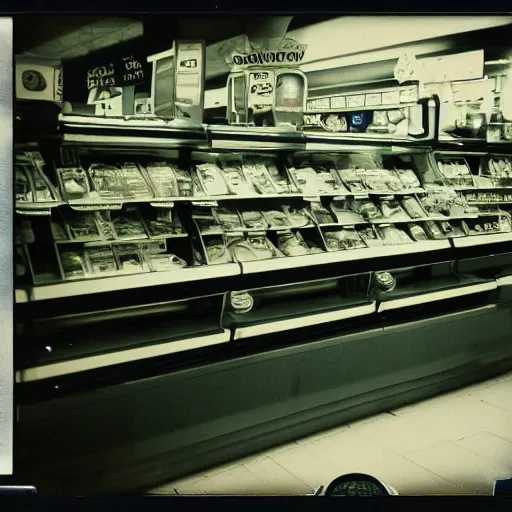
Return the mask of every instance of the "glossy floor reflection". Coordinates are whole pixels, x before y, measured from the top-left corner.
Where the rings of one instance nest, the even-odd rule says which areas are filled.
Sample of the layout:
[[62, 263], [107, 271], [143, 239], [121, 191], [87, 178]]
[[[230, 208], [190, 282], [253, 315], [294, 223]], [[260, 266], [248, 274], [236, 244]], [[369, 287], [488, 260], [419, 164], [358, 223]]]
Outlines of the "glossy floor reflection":
[[352, 472], [367, 472], [392, 485], [402, 495], [445, 495], [492, 494], [494, 480], [512, 477], [512, 372], [500, 377], [431, 399], [328, 431], [168, 484], [151, 491], [158, 494], [291, 495], [310, 493], [318, 485], [326, 484], [340, 474]]

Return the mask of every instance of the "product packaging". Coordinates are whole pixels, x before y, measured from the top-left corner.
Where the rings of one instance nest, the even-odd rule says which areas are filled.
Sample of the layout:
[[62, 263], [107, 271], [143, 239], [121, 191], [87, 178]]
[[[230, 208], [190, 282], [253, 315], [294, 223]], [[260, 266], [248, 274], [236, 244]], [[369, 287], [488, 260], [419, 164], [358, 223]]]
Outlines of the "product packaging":
[[168, 198], [179, 197], [181, 194], [178, 185], [178, 181], [173, 166], [168, 164], [165, 162], [150, 162], [146, 167], [146, 171], [151, 183], [154, 193], [155, 198]]
[[421, 184], [420, 181], [415, 173], [412, 169], [397, 169], [396, 172], [402, 184], [404, 189], [408, 190], [421, 188]]
[[264, 215], [261, 211], [247, 210], [240, 211], [241, 216], [246, 229], [262, 231], [266, 231], [269, 226]]
[[85, 258], [92, 277], [105, 277], [114, 275], [119, 271], [113, 251], [111, 247], [102, 247], [100, 248], [85, 248]]
[[192, 217], [197, 226], [200, 233], [205, 234], [222, 234], [222, 228], [212, 208], [195, 208], [192, 213]]
[[413, 242], [409, 236], [402, 230], [395, 226], [389, 225], [381, 225], [376, 228], [378, 233], [380, 237], [383, 241], [385, 245], [395, 245], [411, 243]]
[[227, 263], [231, 263], [233, 260], [231, 254], [226, 245], [225, 239], [222, 235], [217, 237], [208, 237], [205, 241], [206, 258], [209, 265], [214, 265]]
[[334, 231], [326, 231], [323, 233], [328, 251], [333, 251], [357, 249], [365, 248], [366, 246], [364, 242], [360, 237], [358, 231], [354, 228], [347, 227], [343, 229]]
[[393, 197], [389, 198], [379, 198], [379, 207], [381, 212], [384, 219], [396, 222], [405, 221], [410, 220], [410, 218], [401, 206], [399, 201]]
[[426, 222], [425, 223], [425, 230], [429, 238], [433, 240], [439, 240], [446, 239], [446, 236], [443, 231], [437, 223], [432, 221], [428, 221]]
[[145, 219], [145, 223], [147, 227], [150, 237], [154, 239], [171, 237], [185, 234], [183, 226], [177, 214], [173, 213], [173, 209], [167, 208], [162, 208], [157, 210], [157, 215], [154, 217]]
[[410, 223], [408, 227], [409, 227], [409, 232], [413, 240], [418, 242], [419, 241], [427, 241], [429, 238], [423, 227], [417, 224]]
[[291, 226], [291, 223], [287, 215], [284, 211], [276, 210], [265, 210], [262, 212], [266, 221], [270, 229], [276, 229], [283, 228]]
[[130, 162], [122, 163], [122, 168], [124, 175], [124, 179], [126, 186], [125, 194], [124, 195], [126, 199], [137, 200], [148, 200], [153, 197], [149, 184], [144, 175], [146, 170], [140, 168], [136, 163]]
[[92, 189], [94, 192], [94, 196], [96, 196], [101, 200], [107, 201], [120, 200], [124, 199], [126, 194], [127, 184], [125, 180], [125, 172], [120, 166], [116, 166], [99, 163], [95, 163], [90, 165], [88, 170], [88, 174], [92, 183]]
[[102, 241], [103, 237], [97, 223], [95, 212], [76, 212], [71, 210], [66, 212], [64, 217], [66, 230], [69, 236], [69, 239], [74, 241], [81, 242]]
[[412, 219], [425, 219], [428, 215], [426, 210], [424, 209], [416, 198], [412, 196], [405, 196], [402, 200], [402, 206], [408, 216]]
[[257, 194], [256, 190], [252, 184], [247, 178], [243, 171], [242, 162], [227, 162], [222, 167], [222, 171], [230, 193], [241, 196], [251, 196]]
[[[331, 203], [331, 209], [337, 222], [341, 225], [352, 225], [366, 222], [363, 216], [360, 212], [358, 206], [353, 200], [344, 199], [342, 200], [333, 200]], [[377, 210], [377, 217], [381, 216], [380, 215]]]
[[332, 213], [319, 202], [311, 202], [311, 213], [314, 219], [316, 219], [317, 223], [321, 225], [329, 224], [334, 223], [334, 219]]
[[64, 251], [60, 253], [60, 261], [65, 279], [69, 280], [74, 279], [85, 279], [89, 274], [85, 257], [83, 251], [74, 251]]
[[246, 159], [243, 163], [243, 172], [258, 194], [265, 195], [272, 195], [279, 194], [284, 192], [283, 188], [277, 184], [271, 176], [267, 167], [263, 161], [256, 159]]
[[453, 186], [458, 186], [473, 187], [474, 185], [473, 178], [469, 166], [465, 160], [460, 158], [455, 158], [451, 159], [438, 160], [437, 163], [440, 173], [447, 183]]
[[187, 266], [187, 262], [175, 254], [168, 252], [165, 241], [155, 241], [143, 245], [142, 247], [144, 258], [148, 264], [151, 272], [166, 271], [181, 270]]
[[233, 243], [230, 242], [229, 248], [235, 261], [243, 262], [246, 261], [254, 261], [270, 259], [276, 257], [283, 257], [282, 252], [277, 249], [263, 233], [259, 234], [249, 234], [246, 240], [238, 240]]
[[362, 239], [366, 246], [371, 247], [379, 247], [383, 245], [383, 241], [379, 236], [374, 226], [366, 227], [362, 226], [358, 226], [356, 229], [361, 239]]
[[119, 264], [119, 272], [125, 274], [131, 274], [147, 272], [150, 270], [148, 265], [143, 256], [143, 252], [140, 245], [123, 245], [125, 244], [114, 247], [114, 253]]
[[301, 234], [297, 233], [288, 232], [286, 233], [282, 233], [278, 235], [277, 248], [286, 256], [298, 256], [310, 254], [313, 252], [304, 240]]
[[217, 165], [210, 163], [205, 163], [196, 165], [196, 170], [199, 181], [201, 184], [202, 188], [207, 196], [216, 196], [229, 195], [230, 192], [224, 179], [222, 171], [218, 167]]
[[240, 231], [244, 229], [243, 223], [241, 217], [238, 212], [235, 208], [219, 207], [214, 210], [214, 214], [220, 224], [223, 231], [226, 232]]
[[292, 206], [288, 205], [283, 205], [282, 208], [284, 213], [287, 217], [291, 227], [298, 228], [309, 226], [311, 225], [311, 220], [308, 211], [304, 208], [296, 208]]
[[38, 152], [28, 152], [26, 153], [17, 153], [15, 157], [15, 193], [16, 201], [24, 202], [51, 203], [57, 202], [61, 199], [57, 189], [53, 185], [44, 172], [44, 162], [41, 156]]
[[365, 192], [366, 190], [363, 181], [362, 176], [358, 173], [356, 169], [350, 168], [337, 170], [341, 178], [341, 179], [346, 187], [350, 192], [357, 193]]
[[85, 170], [79, 167], [70, 167], [66, 168], [61, 168], [57, 169], [57, 172], [63, 193], [65, 199], [69, 202], [83, 201], [89, 199], [91, 194], [91, 187], [88, 175]]
[[123, 240], [133, 240], [144, 239], [148, 237], [142, 219], [138, 210], [136, 207], [126, 207], [123, 211], [103, 212], [99, 212], [102, 216], [105, 212], [111, 219], [111, 221], [118, 239]]

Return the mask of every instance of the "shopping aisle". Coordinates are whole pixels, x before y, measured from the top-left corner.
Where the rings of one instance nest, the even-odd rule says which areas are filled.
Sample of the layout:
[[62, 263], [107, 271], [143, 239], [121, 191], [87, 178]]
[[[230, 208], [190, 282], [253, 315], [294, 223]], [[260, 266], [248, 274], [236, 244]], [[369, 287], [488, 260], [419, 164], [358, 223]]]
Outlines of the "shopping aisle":
[[425, 401], [318, 434], [163, 486], [151, 491], [160, 494], [285, 495], [310, 493], [317, 485], [326, 484], [340, 474], [351, 472], [367, 472], [387, 482], [403, 494], [491, 494], [494, 480], [512, 477], [512, 373]]

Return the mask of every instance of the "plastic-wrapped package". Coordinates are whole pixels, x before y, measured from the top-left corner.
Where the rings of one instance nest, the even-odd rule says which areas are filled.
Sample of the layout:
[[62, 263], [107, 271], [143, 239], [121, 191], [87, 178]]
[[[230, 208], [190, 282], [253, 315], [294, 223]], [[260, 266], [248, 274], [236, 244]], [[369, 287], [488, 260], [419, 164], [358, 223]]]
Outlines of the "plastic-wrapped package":
[[164, 162], [151, 162], [146, 166], [146, 170], [154, 191], [155, 198], [167, 198], [178, 197], [181, 195], [179, 190], [177, 177], [172, 166]]
[[436, 222], [431, 221], [427, 221], [425, 224], [425, 230], [428, 235], [429, 238], [435, 240], [439, 240], [446, 239], [446, 235], [443, 232], [443, 231]]
[[192, 211], [192, 217], [199, 229], [200, 233], [205, 234], [222, 234], [222, 228], [217, 218], [214, 214], [213, 209], [209, 208], [198, 208]]
[[408, 197], [404, 197], [402, 201], [402, 205], [405, 211], [406, 211], [410, 218], [415, 219], [421, 219], [427, 217], [427, 213], [423, 208], [415, 197], [409, 196]]
[[329, 224], [334, 222], [332, 214], [329, 210], [322, 206], [322, 204], [317, 202], [311, 202], [311, 211], [312, 215], [316, 220], [320, 224]]
[[473, 177], [467, 163], [464, 159], [457, 158], [437, 160], [437, 165], [441, 175], [446, 181], [455, 186], [473, 186]]
[[445, 189], [436, 189], [430, 190], [428, 195], [423, 197], [421, 201], [422, 206], [430, 217], [454, 217], [463, 216], [468, 213], [472, 213], [473, 209], [469, 207], [462, 197], [452, 190], [444, 188]]
[[65, 219], [67, 231], [71, 240], [83, 242], [94, 241], [101, 241], [103, 238], [96, 220], [96, 215], [92, 212], [74, 212], [70, 211], [66, 212]]
[[62, 189], [66, 198], [70, 202], [84, 200], [88, 199], [91, 193], [91, 189], [88, 176], [84, 169], [76, 167], [70, 168], [61, 168], [57, 170]]
[[257, 160], [247, 159], [243, 164], [243, 169], [245, 174], [259, 195], [272, 195], [282, 193], [282, 190], [276, 185], [269, 172], [266, 165], [261, 161]]
[[264, 215], [261, 211], [249, 210], [244, 210], [240, 212], [242, 217], [243, 223], [247, 229], [264, 231], [268, 228], [268, 224]]
[[371, 191], [399, 192], [404, 188], [402, 183], [398, 176], [391, 171], [383, 169], [377, 170], [367, 170], [358, 172], [363, 176], [363, 182], [366, 188]]
[[65, 251], [60, 253], [60, 261], [65, 279], [82, 279], [88, 277], [89, 274], [85, 257], [83, 253], [79, 251]]
[[354, 169], [348, 168], [350, 169], [342, 169], [338, 171], [341, 178], [344, 184], [349, 191], [356, 193], [363, 192], [366, 190], [363, 181], [363, 176]]
[[96, 163], [89, 166], [88, 173], [93, 184], [94, 194], [102, 200], [119, 200], [125, 198], [127, 186], [125, 178], [125, 172], [121, 167], [99, 163]]
[[409, 231], [411, 236], [414, 241], [427, 241], [429, 238], [427, 234], [423, 228], [420, 225], [416, 224], [410, 224], [409, 227]]
[[341, 230], [324, 232], [324, 238], [329, 251], [347, 250], [365, 248], [366, 245], [355, 229], [346, 228]]
[[120, 267], [119, 272], [127, 274], [140, 273], [149, 271], [149, 267], [144, 259], [141, 247], [136, 245], [121, 245], [114, 248], [114, 252]]
[[261, 213], [263, 213], [264, 217], [270, 228], [275, 228], [288, 227], [292, 225], [286, 213], [282, 211], [278, 210], [265, 210]]
[[174, 213], [172, 209], [162, 208], [158, 212], [155, 218], [145, 219], [146, 225], [151, 238], [165, 238], [174, 235], [179, 235], [185, 233], [181, 222], [178, 216]]
[[111, 213], [112, 223], [118, 239], [125, 240], [143, 239], [148, 237], [145, 230], [143, 222], [137, 207], [130, 207], [120, 212], [115, 211]]
[[296, 208], [292, 206], [287, 205], [283, 205], [283, 212], [287, 217], [289, 222], [292, 227], [298, 228], [307, 226], [311, 224], [311, 221], [307, 211], [305, 208]]
[[278, 248], [284, 255], [289, 256], [295, 256], [306, 255], [311, 253], [310, 249], [304, 240], [299, 240], [295, 234], [291, 232], [283, 233], [278, 236]]
[[187, 266], [187, 262], [178, 256], [167, 252], [166, 244], [165, 241], [155, 241], [143, 245], [143, 254], [151, 272], [165, 271], [171, 271], [183, 269]]
[[410, 220], [410, 218], [401, 206], [399, 201], [395, 199], [391, 199], [381, 198], [379, 201], [379, 206], [383, 217], [392, 221], [401, 221]]
[[222, 170], [230, 193], [242, 196], [247, 196], [254, 195], [257, 193], [252, 183], [248, 181], [243, 171], [242, 164], [237, 162], [230, 162], [222, 166]]
[[414, 243], [411, 239], [404, 231], [400, 229], [395, 226], [379, 226], [377, 229], [378, 232], [385, 245], [397, 245], [401, 244]]
[[34, 195], [27, 170], [22, 166], [15, 165], [15, 198], [16, 202], [26, 202], [30, 203], [34, 202]]
[[229, 249], [235, 261], [244, 262], [270, 259], [276, 257], [282, 257], [283, 255], [270, 241], [269, 239], [262, 235], [249, 235], [247, 239], [240, 239], [234, 240], [229, 243]]
[[173, 166], [173, 171], [176, 177], [178, 188], [178, 192], [179, 197], [190, 197], [198, 195], [203, 195], [204, 193], [201, 188], [199, 183], [195, 183], [189, 172], [179, 168], [180, 167]]
[[132, 162], [127, 162], [122, 164], [122, 168], [124, 173], [124, 178], [126, 185], [125, 197], [129, 199], [146, 200], [152, 198], [153, 196], [148, 183], [145, 178], [142, 171], [136, 163]]
[[358, 227], [357, 230], [360, 237], [363, 241], [368, 247], [378, 247], [383, 245], [383, 242], [378, 235], [374, 227], [370, 226], [371, 227]]
[[420, 188], [421, 184], [415, 172], [411, 169], [401, 169], [396, 171], [397, 174], [402, 184], [405, 189], [413, 189]]
[[223, 207], [218, 207], [215, 211], [216, 216], [224, 232], [243, 230], [243, 225], [242, 220], [239, 214], [236, 209], [232, 209]]
[[209, 163], [196, 165], [197, 175], [204, 191], [208, 196], [229, 195], [229, 190], [224, 178], [221, 170], [215, 164]]
[[205, 241], [206, 254], [207, 258], [208, 264], [213, 265], [228, 263], [231, 263], [233, 260], [231, 256], [230, 252], [226, 246], [225, 242], [222, 237], [209, 237]]
[[118, 268], [112, 248], [108, 247], [102, 247], [100, 248], [89, 248], [85, 250], [86, 260], [91, 273], [91, 277], [109, 276], [118, 272]]
[[342, 225], [351, 225], [366, 222], [363, 216], [360, 212], [356, 205], [354, 205], [354, 201], [345, 200], [333, 200], [331, 203], [331, 209], [337, 222]]

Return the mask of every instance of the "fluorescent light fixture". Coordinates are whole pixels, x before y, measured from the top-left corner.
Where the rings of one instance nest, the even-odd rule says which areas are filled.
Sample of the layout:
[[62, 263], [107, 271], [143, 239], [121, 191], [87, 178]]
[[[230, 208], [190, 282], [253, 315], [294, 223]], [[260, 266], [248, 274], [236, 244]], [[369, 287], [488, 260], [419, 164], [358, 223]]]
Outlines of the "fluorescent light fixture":
[[[425, 15], [421, 16], [347, 16], [312, 25], [288, 32], [286, 37], [296, 40], [307, 46], [302, 68], [305, 72], [309, 71], [308, 64], [317, 63], [316, 69], [324, 69], [333, 66], [332, 59], [338, 57], [358, 56], [363, 58], [363, 62], [368, 62], [367, 55], [361, 56], [361, 52], [367, 53], [382, 49], [468, 32], [512, 24], [512, 16], [432, 16]], [[322, 68], [318, 61], [330, 59], [328, 66]]]

